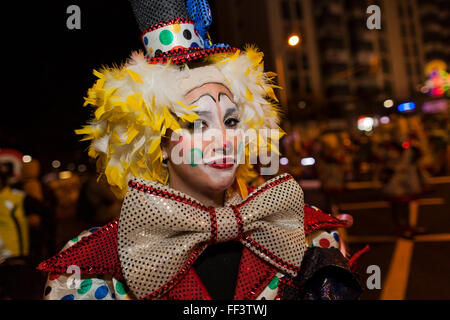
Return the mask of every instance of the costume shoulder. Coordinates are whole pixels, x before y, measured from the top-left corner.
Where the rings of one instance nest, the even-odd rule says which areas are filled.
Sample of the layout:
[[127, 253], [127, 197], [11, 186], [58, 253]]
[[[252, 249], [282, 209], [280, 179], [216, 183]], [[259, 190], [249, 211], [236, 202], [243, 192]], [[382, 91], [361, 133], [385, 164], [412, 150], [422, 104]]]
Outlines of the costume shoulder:
[[[44, 292], [43, 298], [47, 300], [127, 300], [133, 299], [132, 295], [121, 276], [119, 260], [114, 253], [118, 250], [114, 249], [114, 240], [117, 236], [117, 221], [115, 220], [101, 228], [93, 228], [83, 232], [76, 237], [67, 242], [60, 253], [37, 266], [39, 270], [49, 272]], [[80, 276], [75, 278], [71, 273], [81, 272]]]
[[118, 279], [123, 279], [121, 272], [117, 249], [117, 234], [119, 219], [116, 219], [102, 227], [92, 229], [87, 233], [82, 233], [80, 236], [73, 239], [65, 246], [61, 252], [40, 264], [37, 269], [42, 271], [60, 274], [65, 274], [70, 266], [77, 266], [82, 274], [96, 275], [101, 274], [108, 274], [113, 276]]

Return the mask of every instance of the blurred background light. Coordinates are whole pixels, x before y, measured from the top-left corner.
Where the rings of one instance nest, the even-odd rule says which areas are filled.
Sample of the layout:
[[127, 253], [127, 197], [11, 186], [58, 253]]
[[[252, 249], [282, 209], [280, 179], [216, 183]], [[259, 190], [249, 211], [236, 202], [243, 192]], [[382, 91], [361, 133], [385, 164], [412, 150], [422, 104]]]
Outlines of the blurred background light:
[[287, 165], [289, 162], [288, 158], [284, 157], [280, 158], [280, 164], [283, 165]]
[[384, 116], [380, 118], [380, 122], [383, 124], [387, 124], [390, 123], [390, 118], [386, 116]]
[[370, 117], [360, 117], [358, 120], [357, 126], [360, 131], [368, 131], [366, 132], [372, 131], [374, 124], [374, 119]]
[[58, 176], [60, 180], [68, 179], [72, 177], [72, 173], [69, 171], [61, 171], [63, 172], [59, 172]]
[[53, 168], [57, 169], [58, 168], [61, 166], [61, 162], [58, 160], [53, 160], [51, 164]]
[[300, 101], [298, 104], [298, 108], [301, 109], [307, 108], [306, 107], [306, 102], [304, 101]]
[[415, 109], [416, 107], [414, 102], [406, 102], [401, 104], [397, 106], [398, 111], [402, 112], [411, 111]]
[[22, 161], [25, 163], [30, 163], [32, 161], [32, 157], [29, 155], [25, 155], [22, 157]]
[[301, 164], [304, 166], [310, 166], [315, 164], [315, 159], [312, 157], [309, 157], [301, 159]]
[[389, 99], [387, 100], [385, 100], [383, 104], [385, 108], [390, 108], [394, 106], [394, 104], [393, 100]]
[[288, 42], [290, 46], [295, 46], [299, 44], [300, 42], [300, 37], [297, 35], [293, 35], [290, 37], [289, 38]]

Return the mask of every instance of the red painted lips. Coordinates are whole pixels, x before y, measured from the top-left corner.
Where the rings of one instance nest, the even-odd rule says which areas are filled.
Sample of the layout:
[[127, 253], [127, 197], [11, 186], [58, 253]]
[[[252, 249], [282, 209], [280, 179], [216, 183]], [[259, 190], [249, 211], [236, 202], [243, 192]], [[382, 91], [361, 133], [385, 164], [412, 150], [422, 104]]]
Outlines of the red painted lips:
[[223, 170], [230, 169], [234, 167], [234, 160], [229, 158], [222, 158], [224, 159], [217, 160], [207, 165], [214, 168]]

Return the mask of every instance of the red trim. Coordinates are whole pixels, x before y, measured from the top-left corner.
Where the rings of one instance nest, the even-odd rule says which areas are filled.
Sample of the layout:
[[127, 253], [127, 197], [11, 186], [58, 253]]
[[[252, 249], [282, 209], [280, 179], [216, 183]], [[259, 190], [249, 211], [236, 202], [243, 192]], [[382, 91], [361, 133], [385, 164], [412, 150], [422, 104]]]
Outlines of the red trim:
[[165, 64], [169, 62], [173, 64], [179, 64], [184, 63], [195, 60], [201, 59], [214, 54], [227, 53], [235, 53], [238, 49], [230, 47], [224, 48], [213, 48], [209, 49], [197, 48], [190, 48], [170, 50], [152, 58], [147, 58], [147, 63], [152, 64]]
[[188, 24], [186, 23], [193, 24], [194, 26], [194, 22], [190, 19], [186, 18], [176, 18], [178, 19], [173, 19], [153, 25], [145, 29], [141, 34], [141, 38], [143, 38], [144, 37], [146, 33], [151, 32], [160, 28], [171, 25], [176, 24]]
[[194, 262], [197, 258], [204, 250], [207, 246], [207, 244], [202, 244], [195, 249], [189, 258], [184, 265], [178, 272], [175, 276], [158, 289], [149, 294], [142, 299], [149, 300], [160, 297], [161, 295], [165, 293], [181, 279], [189, 270]]
[[244, 236], [243, 240], [261, 252], [266, 255], [272, 260], [283, 267], [292, 271], [299, 272], [300, 268], [285, 261], [275, 255], [256, 241], [248, 236]]
[[238, 227], [238, 240], [242, 239], [244, 236], [243, 220], [238, 208], [236, 206], [232, 205], [231, 207], [233, 210]]
[[249, 297], [246, 299], [254, 300], [260, 295], [273, 279], [277, 273], [278, 272], [276, 268], [274, 266], [273, 269], [270, 269], [265, 276], [266, 277], [261, 277], [260, 281], [255, 284], [247, 295]]
[[263, 192], [280, 184], [293, 179], [293, 176], [289, 175], [287, 175], [282, 177], [281, 177], [265, 185], [259, 189], [257, 189], [257, 191], [246, 199], [246, 200], [237, 205], [238, 208], [242, 207], [244, 205], [255, 198], [256, 197]]
[[211, 241], [210, 239], [211, 244], [217, 242], [218, 231], [217, 222], [217, 218], [215, 209], [212, 207], [211, 206], [209, 211], [210, 213], [211, 232]]

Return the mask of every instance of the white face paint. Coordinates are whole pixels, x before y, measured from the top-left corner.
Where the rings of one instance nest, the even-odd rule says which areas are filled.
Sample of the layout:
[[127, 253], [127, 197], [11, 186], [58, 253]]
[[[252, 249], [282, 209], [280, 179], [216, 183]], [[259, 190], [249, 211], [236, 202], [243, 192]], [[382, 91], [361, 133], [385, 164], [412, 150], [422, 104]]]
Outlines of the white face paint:
[[239, 120], [240, 121], [238, 106], [233, 102], [233, 97], [231, 93], [227, 88], [220, 84], [211, 83], [192, 90], [186, 97], [189, 101], [190, 106], [198, 106], [192, 110], [200, 116], [194, 124], [196, 133], [192, 136], [195, 150], [201, 149], [202, 158], [199, 162], [198, 168], [211, 178], [222, 180], [228, 180], [233, 179], [238, 166], [237, 161], [236, 150], [241, 140]]
[[237, 150], [242, 149], [242, 134], [240, 124], [240, 116], [238, 106], [234, 103], [233, 95], [224, 85], [216, 83], [208, 83], [190, 91], [185, 97], [185, 103], [191, 107], [196, 106], [191, 110], [199, 115], [198, 119], [193, 123], [184, 122], [180, 123], [183, 128], [180, 139], [173, 139], [171, 143], [170, 167], [177, 178], [183, 181], [192, 181], [193, 187], [208, 192], [212, 190], [217, 191], [224, 191], [233, 183], [239, 163], [237, 159]]

